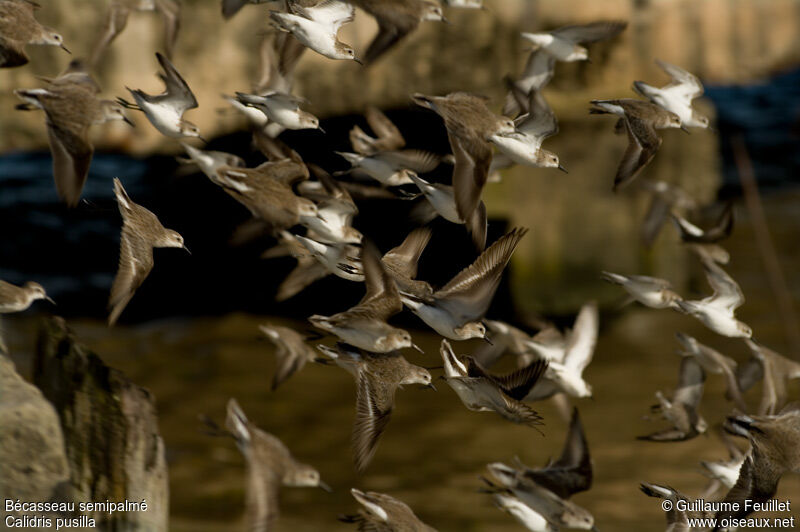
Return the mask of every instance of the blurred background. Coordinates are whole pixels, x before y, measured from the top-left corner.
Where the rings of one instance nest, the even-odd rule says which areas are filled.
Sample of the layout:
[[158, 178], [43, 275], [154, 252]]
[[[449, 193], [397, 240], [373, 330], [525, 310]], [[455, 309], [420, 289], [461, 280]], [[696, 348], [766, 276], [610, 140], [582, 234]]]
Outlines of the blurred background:
[[[698, 461], [725, 458], [724, 448], [714, 434], [682, 443], [658, 445], [633, 440], [655, 427], [643, 420], [656, 390], [675, 387], [679, 361], [674, 332], [685, 331], [743, 363], [750, 354], [742, 342], [718, 337], [687, 316], [633, 306], [620, 309], [621, 291], [600, 281], [600, 270], [666, 277], [688, 298], [710, 293], [697, 260], [682, 247], [672, 226], [666, 226], [652, 248], [644, 247], [639, 236], [649, 197], [634, 187], [614, 194], [610, 188], [627, 140], [613, 133], [613, 119], [587, 115], [590, 99], [631, 97], [634, 79], [660, 86], [669, 81], [653, 62], [657, 57], [695, 73], [707, 89], [695, 106], [712, 120], [713, 130], [663, 131], [663, 146], [641, 177], [680, 185], [701, 204], [733, 200], [737, 226], [726, 244], [732, 258], [727, 270], [740, 283], [748, 302], [736, 314], [753, 328], [756, 339], [787, 356], [800, 357], [796, 308], [800, 299], [800, 180], [800, 2], [793, 0], [604, 0], [486, 0], [487, 11], [447, 9], [450, 25], [426, 23], [369, 69], [307, 53], [300, 60], [295, 91], [309, 100], [325, 131], [286, 132], [281, 138], [308, 160], [335, 172], [348, 166], [332, 151], [349, 149], [347, 134], [368, 104], [378, 106], [397, 124], [411, 147], [445, 153], [450, 149], [440, 118], [411, 104], [410, 93], [444, 94], [458, 89], [487, 95], [498, 112], [505, 94], [502, 76], [519, 73], [528, 54], [519, 33], [602, 19], [627, 19], [629, 28], [616, 39], [590, 46], [591, 63], [559, 63], [544, 94], [559, 119], [560, 132], [543, 146], [557, 154], [570, 173], [519, 167], [503, 173], [502, 183], [488, 185], [483, 195], [490, 215], [489, 242], [513, 226], [529, 227], [488, 316], [529, 328], [543, 318], [568, 327], [581, 304], [593, 298], [601, 303], [601, 337], [586, 379], [595, 387], [595, 401], [578, 401], [596, 467], [595, 487], [574, 500], [594, 513], [600, 530], [662, 530], [662, 511], [637, 491], [640, 480], [668, 484], [696, 496], [705, 484]], [[135, 130], [115, 121], [92, 129], [96, 150], [82, 204], [70, 210], [57, 201], [43, 114], [15, 112], [13, 89], [42, 86], [36, 76], [55, 76], [72, 58], [57, 48], [29, 46], [30, 64], [0, 72], [0, 279], [15, 283], [38, 280], [58, 303], [3, 320], [11, 355], [23, 375], [30, 371], [39, 312], [62, 314], [89, 348], [155, 394], [170, 473], [172, 530], [230, 530], [244, 510], [244, 465], [233, 443], [201, 435], [196, 415], [204, 412], [221, 421], [227, 399], [235, 395], [254, 421], [283, 440], [300, 459], [317, 467], [335, 493], [284, 489], [280, 530], [345, 529], [334, 516], [354, 510], [350, 486], [389, 492], [409, 503], [425, 521], [442, 530], [515, 530], [517, 525], [476, 491], [485, 463], [518, 456], [532, 466], [560, 453], [566, 426], [547, 402], [539, 406], [546, 419], [545, 436], [486, 414], [467, 412], [446, 385], [435, 396], [413, 389], [399, 391], [396, 413], [365, 476], [356, 477], [347, 450], [356, 394], [350, 376], [337, 368], [310, 366], [274, 393], [268, 390], [273, 368], [272, 346], [260, 339], [257, 324], [270, 320], [307, 330], [306, 316], [343, 311], [363, 296], [355, 284], [329, 277], [287, 302], [274, 302], [275, 288], [294, 265], [292, 259], [260, 260], [269, 238], [234, 248], [229, 237], [249, 213], [201, 174], [183, 171], [174, 158], [183, 151], [138, 115]], [[235, 152], [257, 163], [243, 117], [228, 109], [220, 94], [249, 90], [258, 73], [258, 46], [267, 22], [266, 7], [248, 5], [230, 21], [223, 21], [217, 0], [183, 0], [180, 31], [173, 60], [201, 104], [186, 115], [211, 140], [207, 148]], [[110, 181], [119, 176], [133, 200], [156, 212], [165, 226], [181, 232], [193, 254], [158, 249], [153, 270], [112, 330], [105, 326], [105, 306], [118, 259], [120, 220]], [[159, 93], [155, 52], [162, 48], [163, 20], [151, 13], [134, 13], [94, 73], [106, 98], [127, 97], [126, 86]], [[37, 19], [59, 30], [75, 57], [88, 56], [99, 34], [109, 2], [99, 0], [43, 1]], [[418, 276], [439, 285], [475, 258], [464, 229], [438, 220]], [[377, 200], [362, 203], [355, 225], [384, 251], [398, 244], [410, 229], [408, 202]], [[408, 312], [392, 321], [409, 329], [427, 354], [408, 357], [425, 366], [439, 365], [438, 339]], [[341, 31], [342, 40], [364, 51], [377, 28], [373, 20], [361, 13]], [[701, 411], [713, 425], [730, 410], [722, 395], [723, 383], [710, 377]], [[759, 192], [745, 203], [735, 154], [751, 160]], [[777, 496], [800, 495], [798, 478], [786, 477]], [[762, 206], [767, 239], [752, 205]], [[480, 344], [465, 342], [455, 349], [464, 354]], [[768, 257], [777, 257], [778, 271], [768, 269]]]

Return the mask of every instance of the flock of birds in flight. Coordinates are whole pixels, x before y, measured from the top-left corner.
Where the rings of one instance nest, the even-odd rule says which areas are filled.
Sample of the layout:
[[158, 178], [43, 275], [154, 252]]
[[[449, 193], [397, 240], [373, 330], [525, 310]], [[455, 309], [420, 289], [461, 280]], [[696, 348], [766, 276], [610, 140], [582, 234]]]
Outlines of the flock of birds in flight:
[[[569, 398], [592, 397], [592, 387], [582, 377], [595, 349], [599, 323], [596, 303], [584, 304], [570, 332], [547, 327], [534, 335], [485, 316], [505, 268], [527, 229], [515, 228], [486, 248], [486, 208], [480, 197], [485, 184], [511, 165], [564, 169], [557, 155], [542, 148], [543, 141], [559, 131], [556, 117], [541, 94], [559, 62], [588, 61], [587, 44], [615, 37], [626, 28], [626, 22], [604, 21], [521, 35], [533, 47], [521, 76], [505, 80], [509, 91], [501, 115], [491, 111], [486, 98], [461, 91], [441, 96], [412, 94], [412, 101], [440, 115], [446, 127], [452, 155], [405, 148], [403, 134], [378, 108], [366, 109], [371, 135], [356, 125], [349, 134], [353, 152], [337, 152], [353, 167], [346, 172], [363, 180], [343, 180], [304, 160], [277, 137], [285, 129], [320, 129], [319, 119], [301, 108], [306, 101], [292, 93], [294, 68], [307, 48], [332, 59], [373, 63], [426, 20], [446, 22], [441, 4], [427, 0], [289, 0], [269, 3], [272, 28], [261, 46], [262, 72], [251, 93], [238, 93], [225, 99], [248, 117], [255, 145], [268, 161], [249, 169], [238, 156], [184, 145], [186, 159], [252, 213], [254, 230], [270, 232], [279, 242], [265, 257], [295, 256], [298, 263], [279, 288], [277, 299], [290, 297], [329, 274], [365, 285], [365, 295], [357, 305], [331, 316], [311, 315], [310, 323], [339, 340], [334, 346], [309, 346], [306, 336], [288, 327], [266, 324], [261, 330], [277, 347], [273, 390], [309, 362], [334, 363], [356, 378], [356, 417], [352, 440], [356, 470], [366, 470], [393, 410], [396, 390], [410, 383], [435, 388], [429, 370], [408, 362], [399, 350], [416, 347], [409, 332], [387, 322], [406, 307], [440, 335], [444, 379], [470, 411], [494, 412], [510, 422], [536, 427], [543, 421], [528, 403], [553, 397], [570, 424], [562, 457], [536, 469], [517, 462], [489, 464], [483, 491], [529, 530], [596, 529], [593, 516], [568, 498], [592, 486], [592, 463], [577, 408], [569, 411]], [[735, 310], [745, 301], [738, 284], [722, 269], [730, 257], [718, 243], [731, 233], [734, 218], [729, 204], [712, 227], [701, 229], [682, 215], [699, 207], [682, 189], [664, 182], [639, 180], [653, 200], [643, 227], [643, 238], [650, 243], [671, 216], [684, 243], [699, 257], [713, 294], [700, 300], [684, 300], [664, 279], [604, 272], [602, 278], [623, 288], [633, 300], [655, 309], [672, 309], [696, 318], [719, 335], [745, 339], [753, 357], [743, 365], [685, 334], [677, 333], [682, 355], [678, 383], [671, 397], [657, 391], [654, 410], [669, 426], [640, 439], [664, 442], [687, 441], [710, 427], [699, 412], [706, 374], [723, 375], [734, 410], [721, 421], [731, 459], [703, 464], [713, 481], [701, 498], [722, 496], [722, 501], [769, 500], [785, 471], [800, 472], [800, 407], [788, 400], [787, 381], [800, 378], [800, 365], [754, 341], [750, 327], [735, 318]], [[78, 204], [92, 158], [91, 126], [115, 119], [131, 123], [127, 110], [140, 110], [160, 133], [174, 139], [201, 137], [198, 127], [182, 117], [199, 103], [169, 57], [177, 37], [179, 5], [175, 0], [113, 0], [103, 32], [88, 64], [77, 60], [41, 88], [16, 90], [21, 110], [44, 110], [57, 192], [70, 207]], [[592, 100], [590, 112], [618, 116], [615, 132], [627, 134], [628, 144], [614, 179], [614, 191], [631, 184], [653, 158], [662, 141], [658, 129], [710, 127], [691, 105], [704, 89], [697, 78], [682, 68], [656, 61], [672, 80], [662, 88], [635, 81], [634, 90], [646, 99]], [[326, 486], [315, 469], [296, 460], [281, 441], [252, 424], [235, 400], [229, 400], [225, 429], [208, 420], [210, 432], [232, 436], [248, 461], [247, 519], [249, 530], [270, 530], [277, 518], [280, 486]], [[129, 88], [133, 101], [99, 99], [100, 88], [89, 74], [134, 11], [158, 10], [166, 20], [166, 55], [156, 53], [166, 91], [155, 96]], [[153, 267], [154, 247], [186, 248], [181, 234], [163, 227], [156, 215], [130, 198], [119, 179], [114, 179], [114, 191], [123, 221], [118, 272], [111, 288], [109, 324], [113, 325]], [[479, 256], [440, 289], [416, 278], [418, 261], [432, 235], [427, 223], [438, 216], [467, 228]], [[421, 225], [385, 255], [352, 224], [357, 199], [374, 197], [417, 201], [411, 216]], [[23, 48], [30, 43], [65, 47], [60, 35], [35, 21], [36, 4], [27, 0], [0, 0], [0, 67], [16, 67], [28, 62]], [[352, 495], [362, 505], [358, 513], [340, 518], [366, 531], [434, 530], [419, 520], [407, 505], [389, 495], [352, 489]], [[380, 29], [363, 57], [337, 37], [340, 28], [355, 18], [355, 6], [374, 17]], [[21, 287], [0, 281], [0, 313], [19, 312], [47, 296], [42, 285], [30, 282]], [[689, 530], [690, 517], [745, 517], [750, 511], [668, 511], [668, 531]], [[671, 500], [695, 500], [669, 487], [642, 483], [645, 494]], [[469, 356], [455, 354], [450, 342], [482, 337], [488, 343]], [[451, 184], [432, 183], [419, 176], [443, 164], [453, 165]], [[504, 356], [514, 357], [519, 369], [503, 376], [487, 369]], [[760, 405], [753, 411], [742, 396], [759, 381], [763, 384]], [[265, 0], [222, 0], [223, 16], [230, 18], [246, 4]], [[482, 0], [448, 0], [452, 7], [483, 9]], [[725, 432], [749, 440], [743, 451]]]

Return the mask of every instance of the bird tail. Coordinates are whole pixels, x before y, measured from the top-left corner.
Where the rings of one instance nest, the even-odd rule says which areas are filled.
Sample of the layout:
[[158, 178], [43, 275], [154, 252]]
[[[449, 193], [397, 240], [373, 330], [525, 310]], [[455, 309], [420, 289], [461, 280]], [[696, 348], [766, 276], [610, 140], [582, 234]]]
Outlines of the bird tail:
[[39, 100], [39, 96], [42, 96], [48, 93], [46, 89], [18, 89], [13, 92], [16, 96], [25, 101], [25, 103], [19, 104], [15, 107], [18, 110], [30, 111], [31, 110], [42, 109], [43, 107]]
[[633, 90], [638, 94], [644, 97], [649, 97], [649, 93], [651, 92], [652, 87], [649, 85], [641, 81], [633, 81]]
[[626, 278], [625, 277], [611, 272], [603, 271], [601, 274], [601, 279], [617, 285], [621, 285], [625, 282]]

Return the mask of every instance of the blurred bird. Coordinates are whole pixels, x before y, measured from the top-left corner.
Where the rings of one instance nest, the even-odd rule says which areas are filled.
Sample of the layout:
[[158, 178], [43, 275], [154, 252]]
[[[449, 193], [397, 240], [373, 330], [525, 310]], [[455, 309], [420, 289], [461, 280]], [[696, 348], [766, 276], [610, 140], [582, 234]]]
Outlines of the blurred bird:
[[666, 86], [659, 88], [653, 87], [641, 81], [635, 81], [633, 85], [636, 92], [662, 108], [678, 115], [684, 127], [696, 127], [705, 129], [709, 127], [709, 120], [698, 113], [692, 106], [692, 100], [701, 96], [705, 90], [696, 76], [678, 67], [657, 59], [655, 63], [671, 77], [671, 82]]
[[98, 41], [93, 50], [89, 64], [94, 68], [97, 64], [105, 51], [112, 42], [125, 28], [131, 11], [157, 11], [163, 19], [165, 33], [164, 44], [164, 50], [167, 57], [172, 58], [180, 22], [179, 18], [181, 5], [177, 0], [111, 0], [111, 4]]
[[641, 235], [642, 241], [647, 248], [652, 247], [664, 224], [672, 213], [697, 209], [697, 202], [680, 187], [664, 181], [658, 180], [643, 179], [639, 181], [640, 188], [650, 193], [651, 200], [641, 228]]
[[748, 409], [741, 394], [736, 376], [737, 365], [736, 361], [701, 343], [691, 336], [679, 332], [675, 334], [684, 349], [679, 354], [684, 357], [688, 356], [693, 357], [702, 367], [706, 373], [719, 374], [724, 375], [726, 382], [726, 398], [735, 403], [736, 407], [745, 413]]
[[312, 362], [317, 358], [316, 351], [305, 342], [305, 338], [294, 330], [290, 328], [267, 323], [258, 327], [261, 331], [276, 347], [275, 354], [277, 365], [271, 387], [273, 391], [295, 373], [301, 370], [307, 362]]
[[114, 177], [114, 191], [123, 222], [120, 245], [120, 254], [118, 270], [111, 288], [111, 293], [108, 305], [111, 311], [108, 319], [109, 325], [114, 325], [128, 303], [149, 274], [154, 264], [153, 247], [167, 247], [187, 249], [182, 236], [178, 232], [165, 228], [154, 213], [132, 201], [124, 189], [119, 179]]
[[594, 524], [594, 518], [588, 511], [572, 502], [564, 499], [527, 477], [520, 471], [501, 463], [492, 463], [487, 466], [488, 469], [501, 485], [507, 488], [526, 505], [543, 517], [556, 529], [565, 528], [571, 528], [596, 531], [597, 529]]
[[68, 206], [73, 207], [78, 204], [86, 181], [94, 152], [94, 148], [88, 132], [92, 126], [114, 120], [122, 120], [132, 126], [122, 106], [115, 102], [97, 98], [100, 88], [87, 72], [80, 61], [73, 61], [68, 68], [58, 77], [50, 81], [45, 88], [35, 89], [18, 89], [13, 92], [25, 102], [15, 107], [20, 110], [30, 110], [41, 109], [45, 111], [48, 136], [53, 162], [53, 175], [58, 195]]
[[713, 288], [713, 295], [697, 301], [677, 300], [676, 304], [681, 311], [698, 319], [714, 332], [724, 336], [749, 338], [753, 335], [751, 328], [735, 318], [735, 310], [745, 302], [745, 298], [738, 284], [717, 264], [707, 260], [702, 262], [708, 283]]
[[311, 191], [306, 188], [299, 188], [299, 192], [305, 197], [317, 201], [318, 216], [306, 217], [300, 221], [315, 235], [316, 239], [330, 243], [347, 244], [360, 244], [363, 238], [363, 234], [352, 226], [354, 216], [358, 213], [358, 209], [347, 189], [339, 182], [325, 171], [315, 165], [310, 165], [309, 168], [322, 186], [322, 190]]
[[18, 286], [5, 281], [0, 280], [0, 314], [4, 314], [20, 312], [28, 309], [33, 302], [39, 300], [46, 300], [51, 303], [55, 304], [53, 300], [47, 295], [43, 286], [39, 283], [30, 281], [21, 286]]
[[370, 462], [376, 450], [378, 441], [389, 422], [394, 406], [394, 398], [396, 390], [406, 384], [419, 384], [425, 387], [435, 389], [431, 382], [431, 376], [427, 369], [409, 363], [399, 352], [375, 353], [365, 352], [338, 342], [335, 348], [319, 345], [318, 349], [333, 360], [337, 365], [346, 370], [355, 377], [357, 390], [356, 401], [356, 417], [352, 437], [354, 461], [357, 470], [362, 473]]
[[649, 102], [632, 99], [619, 99], [615, 100], [592, 100], [590, 114], [613, 114], [621, 117], [628, 135], [628, 146], [619, 165], [615, 178], [613, 189], [617, 191], [632, 182], [646, 165], [651, 161], [662, 142], [656, 131], [657, 129], [674, 128], [684, 128], [678, 115]]
[[282, 486], [299, 487], [318, 487], [326, 491], [332, 491], [321, 479], [319, 472], [311, 466], [297, 461], [291, 454], [287, 447], [276, 437], [260, 429], [250, 422], [235, 399], [230, 399], [227, 406], [226, 426], [235, 439], [237, 446], [245, 458], [247, 469], [247, 484], [246, 515], [247, 529], [252, 532], [266, 532], [273, 530], [279, 515], [279, 491]]
[[[483, 188], [487, 180], [492, 158], [492, 151], [489, 139], [494, 135], [510, 134], [516, 130], [515, 123], [509, 118], [496, 115], [490, 111], [486, 105], [486, 98], [463, 92], [457, 92], [442, 96], [428, 96], [417, 93], [412, 96], [412, 100], [420, 106], [431, 109], [442, 117], [448, 132], [448, 137], [455, 160], [452, 183], [458, 216], [460, 220], [470, 220], [473, 213], [479, 204]], [[473, 235], [476, 244], [481, 249], [480, 243]]]
[[202, 139], [198, 127], [182, 117], [187, 110], [198, 108], [198, 102], [188, 85], [174, 66], [167, 58], [159, 53], [155, 54], [164, 72], [158, 74], [165, 85], [165, 91], [158, 95], [149, 95], [137, 89], [128, 89], [136, 103], [131, 103], [121, 98], [117, 98], [117, 102], [128, 108], [142, 111], [154, 127], [165, 136], [173, 138], [194, 137]]
[[424, 297], [401, 291], [402, 302], [428, 325], [441, 335], [454, 340], [465, 340], [471, 338], [484, 338], [486, 334], [485, 327], [480, 322], [488, 308], [500, 282], [503, 272], [519, 242], [528, 230], [523, 228], [515, 228], [495, 242], [480, 255], [473, 264], [463, 270], [449, 281], [446, 285], [428, 296]]
[[731, 504], [717, 512], [714, 517], [720, 522], [725, 519], [742, 519], [754, 511], [754, 505], [767, 502], [774, 497], [781, 477], [787, 472], [800, 473], [800, 453], [796, 452], [800, 444], [800, 404], [792, 403], [782, 409], [779, 414], [770, 416], [757, 416], [737, 415], [728, 417], [725, 428], [736, 435], [747, 437], [751, 443], [751, 448], [740, 469], [738, 480], [722, 501]]
[[361, 260], [365, 277], [366, 294], [356, 306], [329, 317], [314, 314], [308, 319], [314, 326], [337, 336], [344, 342], [371, 352], [386, 353], [408, 347], [415, 347], [408, 332], [389, 325], [386, 320], [402, 310], [402, 306], [395, 281], [383, 265], [375, 245], [368, 242], [362, 247]]
[[410, 507], [398, 499], [382, 493], [372, 492], [364, 492], [352, 487], [351, 494], [363, 506], [357, 514], [340, 516], [339, 521], [358, 524], [358, 531], [381, 532], [435, 532], [435, 529], [424, 523], [414, 514]]
[[670, 507], [662, 503], [662, 511], [664, 511], [667, 522], [667, 532], [690, 532], [695, 529], [689, 527], [689, 519], [706, 519], [712, 517], [711, 512], [678, 510], [680, 500], [687, 505], [694, 505], [697, 500], [667, 486], [642, 482], [640, 485], [640, 490], [649, 497], [658, 498], [671, 502]]
[[547, 368], [547, 361], [538, 360], [523, 368], [502, 376], [489, 374], [470, 357], [456, 357], [448, 341], [443, 338], [440, 349], [444, 365], [444, 378], [448, 384], [457, 394], [465, 406], [471, 411], [484, 412], [494, 412], [509, 421], [530, 426], [542, 425], [541, 416], [522, 401]]
[[532, 89], [529, 93], [528, 113], [519, 117], [515, 121], [516, 127], [515, 131], [509, 134], [498, 134], [490, 137], [491, 142], [496, 145], [503, 155], [515, 163], [527, 166], [557, 168], [566, 172], [557, 155], [541, 148], [542, 142], [547, 138], [558, 133], [558, 125], [555, 115], [539, 91]]
[[607, 272], [601, 272], [601, 278], [609, 282], [623, 287], [632, 299], [648, 307], [657, 309], [672, 308], [677, 308], [678, 303], [681, 299], [679, 295], [672, 290], [671, 284], [667, 281], [659, 278], [637, 275], [624, 275]]
[[719, 435], [729, 453], [729, 460], [711, 461], [701, 461], [700, 464], [705, 469], [705, 473], [710, 477], [710, 481], [708, 485], [701, 496], [702, 499], [715, 498], [720, 488], [731, 489], [735, 484], [738, 478], [741, 467], [745, 459], [745, 454], [732, 440], [728, 433], [720, 429]]
[[321, 129], [317, 117], [299, 108], [301, 103], [306, 103], [305, 99], [286, 93], [273, 91], [258, 95], [246, 94], [239, 92], [235, 93], [238, 102], [248, 107], [252, 107], [260, 111], [271, 121], [286, 129], [296, 130], [307, 129]]
[[364, 57], [364, 63], [369, 64], [375, 61], [418, 27], [422, 21], [446, 21], [441, 4], [428, 0], [348, 0], [353, 4], [373, 16], [378, 24], [378, 33], [371, 43]]
[[63, 39], [60, 34], [40, 24], [34, 16], [35, 10], [41, 6], [31, 0], [0, 0], [0, 68], [8, 68], [20, 66], [27, 64], [29, 60], [24, 50], [28, 44], [37, 45], [49, 45], [61, 47], [65, 51], [70, 53], [63, 43]]
[[794, 379], [800, 379], [800, 363], [790, 359], [750, 339], [745, 340], [753, 356], [737, 376], [737, 381], [742, 390], [746, 391], [760, 379], [762, 383], [762, 397], [758, 409], [758, 415], [773, 415], [777, 413], [787, 404], [788, 394], [788, 381]]
[[419, 259], [431, 238], [433, 232], [428, 228], [417, 228], [408, 234], [402, 243], [384, 254], [381, 260], [387, 272], [394, 278], [399, 290], [420, 297], [430, 296], [433, 292], [431, 287], [426, 281], [416, 280]]
[[640, 436], [636, 438], [642, 440], [660, 442], [682, 441], [690, 439], [706, 432], [708, 426], [706, 422], [698, 412], [698, 408], [702, 397], [705, 378], [705, 374], [701, 366], [694, 357], [684, 357], [681, 362], [678, 385], [669, 400], [659, 391], [655, 392], [659, 403], [650, 409], [655, 413], [660, 413], [664, 419], [671, 423], [672, 427], [644, 436]]
[[312, 7], [305, 7], [295, 0], [287, 0], [288, 12], [269, 11], [271, 19], [283, 31], [291, 32], [300, 43], [322, 55], [332, 59], [354, 60], [360, 63], [353, 49], [338, 39], [337, 35], [341, 26], [352, 21], [355, 15], [353, 6], [343, 1], [337, 0], [326, 0]]
[[678, 214], [672, 212], [672, 217], [679, 232], [682, 241], [688, 243], [713, 244], [725, 239], [729, 237], [733, 229], [734, 222], [733, 211], [733, 205], [730, 201], [725, 207], [717, 220], [712, 227], [704, 230], [696, 226]]

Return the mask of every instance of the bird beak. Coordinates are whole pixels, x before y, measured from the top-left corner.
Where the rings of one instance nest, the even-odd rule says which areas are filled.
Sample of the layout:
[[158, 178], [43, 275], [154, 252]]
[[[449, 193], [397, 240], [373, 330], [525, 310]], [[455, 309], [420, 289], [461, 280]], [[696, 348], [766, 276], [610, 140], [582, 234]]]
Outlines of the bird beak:
[[54, 305], [56, 305], [56, 303], [51, 297], [47, 296], [46, 295], [44, 299]]
[[558, 167], [558, 169], [567, 174], [570, 173], [562, 166], [564, 165], [559, 164]]
[[494, 344], [488, 337], [484, 336], [483, 338], [485, 342], [489, 344], [491, 346], [495, 345]]
[[428, 384], [422, 387], [426, 389], [431, 389], [434, 391], [438, 391], [437, 389], [432, 382]]
[[454, 25], [448, 19], [443, 16], [442, 15], [441, 22], [443, 22], [445, 24], [450, 25]]
[[686, 126], [682, 124], [680, 127], [680, 129], [684, 131], [685, 133], [690, 134], [691, 134], [689, 130]]
[[61, 48], [69, 54], [71, 55], [71, 53], [69, 49], [62, 43], [60, 46]]
[[413, 348], [423, 354], [424, 354], [424, 351], [417, 345], [413, 343], [412, 344], [412, 348]]
[[363, 66], [364, 65], [363, 61], [356, 57], [354, 57], [353, 60], [359, 64]]
[[324, 482], [320, 480], [318, 486], [318, 487], [326, 492], [330, 493], [333, 491], [331, 487], [327, 484]]
[[183, 248], [181, 249], [183, 249], [191, 256], [192, 254], [190, 250], [185, 245], [181, 247]]
[[320, 126], [318, 126], [317, 129], [324, 134], [327, 134], [325, 130]]
[[196, 137], [206, 144], [208, 144], [209, 141], [203, 137], [199, 135]]
[[592, 64], [592, 61], [590, 57], [588, 57], [585, 59], [586, 63]]
[[135, 125], [127, 116], [123, 116], [123, 121], [132, 127], [135, 127]]
[[327, 220], [319, 213], [317, 213], [316, 218], [317, 218], [322, 221], [327, 223]]

